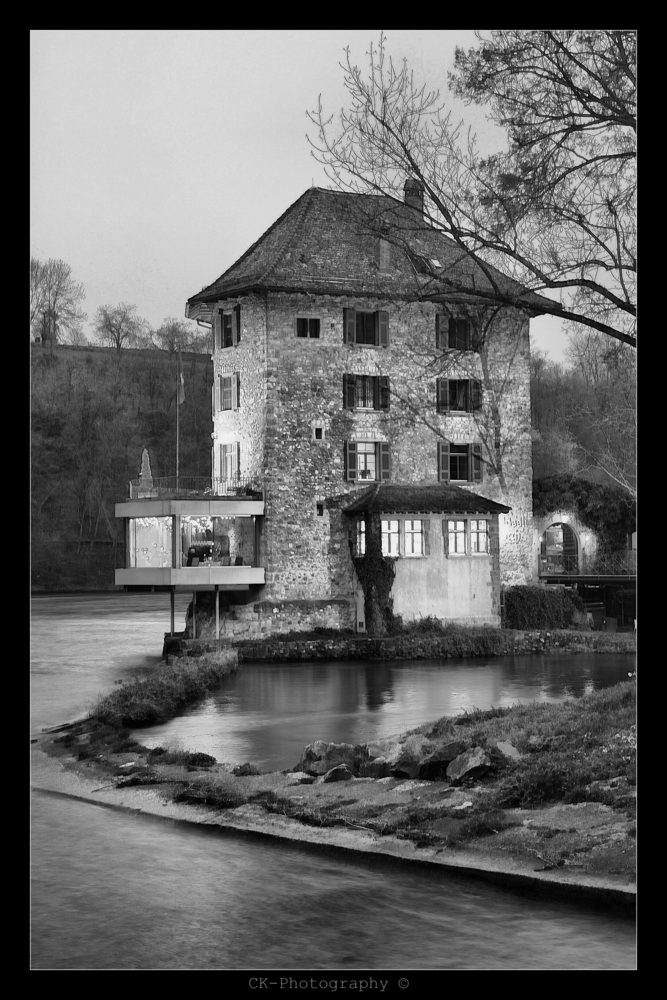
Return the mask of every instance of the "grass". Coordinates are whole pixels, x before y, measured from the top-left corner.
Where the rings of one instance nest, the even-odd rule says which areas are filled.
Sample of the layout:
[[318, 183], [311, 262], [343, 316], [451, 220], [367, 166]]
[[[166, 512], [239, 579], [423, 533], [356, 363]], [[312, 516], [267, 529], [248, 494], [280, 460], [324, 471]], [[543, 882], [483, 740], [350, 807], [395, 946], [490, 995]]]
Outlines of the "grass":
[[91, 718], [115, 729], [143, 726], [163, 722], [178, 715], [183, 709], [200, 700], [219, 685], [223, 678], [236, 669], [237, 655], [234, 651], [224, 650], [212, 657], [189, 658], [163, 666], [150, 676], [124, 684], [108, 695], [100, 699], [91, 713]]

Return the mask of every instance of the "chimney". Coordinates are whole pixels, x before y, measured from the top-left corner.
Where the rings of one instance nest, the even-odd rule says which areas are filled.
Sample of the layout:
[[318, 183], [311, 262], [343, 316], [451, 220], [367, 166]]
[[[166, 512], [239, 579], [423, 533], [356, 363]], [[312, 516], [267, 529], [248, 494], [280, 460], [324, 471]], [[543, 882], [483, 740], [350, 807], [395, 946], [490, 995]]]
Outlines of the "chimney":
[[424, 208], [424, 186], [420, 180], [409, 178], [404, 185], [404, 198], [405, 204], [415, 209], [423, 216]]

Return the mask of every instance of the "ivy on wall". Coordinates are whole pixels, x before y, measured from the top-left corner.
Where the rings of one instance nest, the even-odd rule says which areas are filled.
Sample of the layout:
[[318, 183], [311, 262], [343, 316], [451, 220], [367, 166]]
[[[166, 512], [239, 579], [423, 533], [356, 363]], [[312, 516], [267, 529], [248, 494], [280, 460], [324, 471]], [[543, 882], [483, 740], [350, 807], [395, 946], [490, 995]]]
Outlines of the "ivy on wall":
[[393, 621], [393, 602], [390, 595], [396, 573], [395, 560], [382, 554], [381, 521], [379, 514], [367, 513], [366, 518], [366, 552], [364, 556], [354, 556], [353, 560], [358, 579], [364, 594], [365, 614], [367, 631], [371, 634], [380, 635], [386, 634], [391, 628]]
[[543, 517], [557, 510], [572, 510], [583, 525], [596, 533], [601, 548], [611, 551], [627, 548], [628, 535], [636, 530], [636, 503], [625, 494], [602, 484], [592, 483], [575, 477], [559, 475], [533, 481], [533, 511], [535, 517]]

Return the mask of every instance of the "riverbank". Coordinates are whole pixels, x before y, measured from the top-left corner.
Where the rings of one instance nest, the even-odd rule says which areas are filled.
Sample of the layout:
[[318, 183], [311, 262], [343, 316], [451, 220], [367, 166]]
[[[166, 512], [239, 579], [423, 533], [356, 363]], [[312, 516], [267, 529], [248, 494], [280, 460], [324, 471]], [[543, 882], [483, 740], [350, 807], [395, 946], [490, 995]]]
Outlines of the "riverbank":
[[[522, 706], [448, 719], [375, 746], [313, 745], [293, 771], [259, 775], [250, 764], [234, 768], [205, 755], [149, 751], [135, 743], [128, 733], [93, 718], [39, 741], [37, 748], [49, 755], [48, 767], [36, 768], [38, 786], [99, 802], [234, 829], [461, 868], [541, 891], [578, 893], [588, 898], [629, 899], [634, 892], [634, 769], [636, 750], [634, 719], [634, 680], [563, 705]], [[449, 767], [467, 754], [468, 770], [455, 774]]]
[[[332, 630], [320, 630], [322, 634], [307, 633], [276, 637], [265, 640], [219, 640], [218, 647], [235, 649], [240, 662], [277, 662], [352, 659], [421, 659], [487, 656], [526, 655], [544, 653], [556, 654], [599, 653], [635, 653], [637, 644], [636, 634], [601, 632], [586, 630], [545, 630], [523, 631], [483, 627], [469, 627], [450, 625], [441, 631], [427, 632], [416, 630], [412, 633], [378, 637], [337, 634]], [[217, 642], [209, 638], [199, 640], [185, 639], [182, 634], [171, 636], [166, 633], [163, 652], [165, 656], [182, 655], [195, 649], [213, 651]]]

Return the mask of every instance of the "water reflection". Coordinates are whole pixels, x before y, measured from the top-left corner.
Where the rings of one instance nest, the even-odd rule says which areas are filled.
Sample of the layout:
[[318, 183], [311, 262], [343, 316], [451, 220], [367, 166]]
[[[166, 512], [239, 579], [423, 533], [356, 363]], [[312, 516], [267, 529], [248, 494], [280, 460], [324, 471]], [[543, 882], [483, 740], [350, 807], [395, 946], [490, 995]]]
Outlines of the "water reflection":
[[214, 696], [181, 717], [161, 726], [135, 730], [135, 736], [148, 746], [168, 745], [175, 749], [197, 749], [229, 763], [251, 762], [265, 769], [280, 769], [296, 765], [304, 744], [316, 739], [357, 744], [402, 732], [445, 715], [455, 716], [475, 708], [485, 709], [529, 702], [557, 702], [626, 679], [632, 656], [591, 654], [572, 656], [545, 656], [411, 661], [337, 661], [291, 664], [244, 664], [236, 674], [226, 679]]

